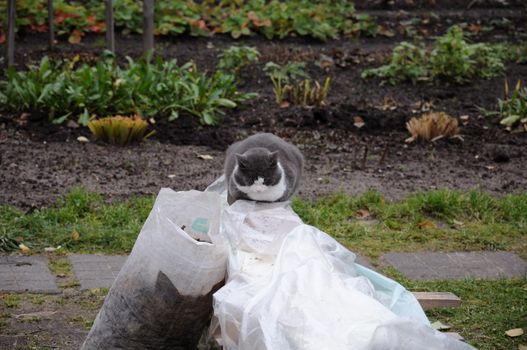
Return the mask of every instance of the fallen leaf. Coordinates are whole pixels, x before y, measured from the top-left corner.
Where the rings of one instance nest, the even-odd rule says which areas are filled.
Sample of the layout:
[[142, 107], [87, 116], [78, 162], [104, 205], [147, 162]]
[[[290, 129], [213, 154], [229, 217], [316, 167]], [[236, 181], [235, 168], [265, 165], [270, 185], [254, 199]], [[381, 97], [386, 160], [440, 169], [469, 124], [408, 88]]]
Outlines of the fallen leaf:
[[72, 31], [72, 32], [68, 39], [68, 42], [72, 44], [78, 44], [81, 42], [82, 38], [83, 35], [84, 37], [84, 33], [76, 29]]
[[287, 101], [282, 101], [279, 105], [280, 108], [288, 108], [290, 105], [291, 104]]
[[31, 318], [35, 317], [48, 318], [53, 315], [57, 313], [57, 311], [42, 311], [38, 312], [28, 313], [23, 314], [13, 315], [15, 319], [24, 318]]
[[417, 224], [417, 226], [421, 229], [425, 229], [436, 228], [436, 225], [430, 220], [424, 220]]
[[513, 328], [515, 329], [510, 329], [505, 332], [506, 335], [510, 337], [518, 337], [524, 334], [524, 332], [522, 328]]
[[16, 238], [15, 236], [15, 241], [18, 243], [22, 242], [24, 239], [22, 236], [17, 236]]
[[449, 325], [443, 324], [440, 320], [436, 321], [431, 324], [432, 328], [436, 329], [437, 330], [447, 330], [451, 328]]
[[67, 124], [65, 125], [69, 128], [79, 128], [79, 126], [76, 122], [72, 120], [68, 120]]
[[467, 29], [471, 32], [475, 34], [479, 34], [482, 30], [484, 28], [480, 25], [476, 24], [469, 24]]
[[354, 126], [360, 129], [361, 128], [365, 125], [365, 123], [362, 117], [358, 116], [355, 116], [354, 119]]
[[357, 217], [361, 219], [365, 219], [371, 217], [371, 213], [367, 210], [365, 209], [358, 209], [356, 212]]
[[71, 235], [71, 239], [74, 241], [78, 241], [80, 238], [80, 233], [78, 231], [74, 230]]
[[454, 225], [458, 226], [462, 226], [465, 224], [462, 222], [454, 219], [453, 221]]
[[383, 36], [391, 38], [391, 37], [395, 36], [395, 35], [394, 31], [391, 30], [387, 27], [383, 25], [380, 25], [379, 24], [377, 33]]
[[86, 138], [87, 137], [82, 136], [79, 136], [77, 139], [77, 141], [85, 143], [90, 141]]
[[197, 157], [204, 160], [212, 160], [213, 158], [213, 157], [207, 154], [198, 154]]
[[520, 344], [518, 347], [518, 350], [527, 350], [527, 345]]
[[26, 244], [21, 243], [20, 245], [19, 243], [19, 248], [23, 254], [27, 254], [31, 252], [30, 248], [25, 245]]

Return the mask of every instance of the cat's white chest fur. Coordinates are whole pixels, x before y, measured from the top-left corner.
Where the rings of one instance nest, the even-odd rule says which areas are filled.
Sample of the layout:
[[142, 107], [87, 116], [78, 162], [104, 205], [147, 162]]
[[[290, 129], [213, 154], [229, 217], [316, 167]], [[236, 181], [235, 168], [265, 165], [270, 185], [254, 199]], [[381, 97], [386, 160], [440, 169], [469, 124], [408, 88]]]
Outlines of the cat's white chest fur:
[[[249, 186], [242, 186], [235, 182], [238, 189], [239, 190], [247, 195], [251, 200], [260, 201], [267, 201], [271, 202], [276, 201], [281, 198], [284, 194], [286, 190], [286, 186], [284, 173], [283, 169], [279, 163], [278, 164], [281, 173], [280, 180], [276, 185], [269, 186], [264, 184], [264, 178], [260, 177], [256, 180], [255, 180], [253, 184]], [[233, 179], [237, 170], [237, 166], [233, 174]]]

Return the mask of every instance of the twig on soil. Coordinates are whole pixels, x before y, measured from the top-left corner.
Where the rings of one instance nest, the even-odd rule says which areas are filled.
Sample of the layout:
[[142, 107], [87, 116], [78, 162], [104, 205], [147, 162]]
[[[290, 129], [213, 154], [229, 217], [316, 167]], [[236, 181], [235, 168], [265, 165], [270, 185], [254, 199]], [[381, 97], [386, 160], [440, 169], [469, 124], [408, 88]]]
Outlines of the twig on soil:
[[379, 166], [382, 166], [385, 160], [386, 156], [388, 152], [388, 148], [389, 146], [387, 142], [386, 144], [383, 151], [380, 159], [379, 160]]
[[361, 164], [361, 169], [364, 169], [366, 165], [367, 158], [368, 152], [368, 147], [369, 146], [365, 145], [364, 152]]

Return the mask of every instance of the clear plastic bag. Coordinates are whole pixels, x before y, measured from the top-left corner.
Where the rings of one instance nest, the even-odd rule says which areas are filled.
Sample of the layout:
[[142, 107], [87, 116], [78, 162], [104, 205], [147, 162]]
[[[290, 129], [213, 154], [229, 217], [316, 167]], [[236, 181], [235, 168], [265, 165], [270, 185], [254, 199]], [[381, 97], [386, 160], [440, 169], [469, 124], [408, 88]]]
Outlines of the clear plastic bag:
[[209, 324], [212, 308], [212, 294], [223, 285], [226, 267], [227, 253], [225, 244], [210, 243], [214, 240], [218, 243], [220, 213], [222, 206], [222, 199], [218, 193], [193, 191], [175, 192], [169, 189], [161, 189], [154, 206], [139, 235], [131, 253], [111, 288], [86, 340], [82, 349], [111, 349], [115, 348], [138, 349], [191, 349], [196, 347], [203, 330]]
[[259, 203], [244, 201], [238, 201], [224, 210], [221, 223], [221, 231], [228, 240], [230, 247], [227, 284], [214, 294], [214, 315], [210, 333], [215, 334], [224, 349], [406, 349], [473, 349], [470, 346], [432, 329], [422, 309], [414, 296], [398, 283], [355, 263], [355, 255], [326, 234], [315, 228], [304, 224], [287, 203]]

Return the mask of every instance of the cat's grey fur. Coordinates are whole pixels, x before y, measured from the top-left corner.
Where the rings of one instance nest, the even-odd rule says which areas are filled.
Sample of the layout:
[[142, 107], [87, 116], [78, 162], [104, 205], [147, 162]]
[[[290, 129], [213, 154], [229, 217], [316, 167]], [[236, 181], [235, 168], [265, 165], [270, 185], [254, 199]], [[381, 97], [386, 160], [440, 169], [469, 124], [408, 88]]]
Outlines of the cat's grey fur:
[[287, 200], [294, 194], [298, 187], [304, 163], [303, 156], [297, 147], [270, 133], [258, 133], [233, 144], [227, 149], [225, 161], [225, 176], [228, 192], [228, 201], [230, 205], [238, 199], [254, 200], [268, 202], [283, 201]]

